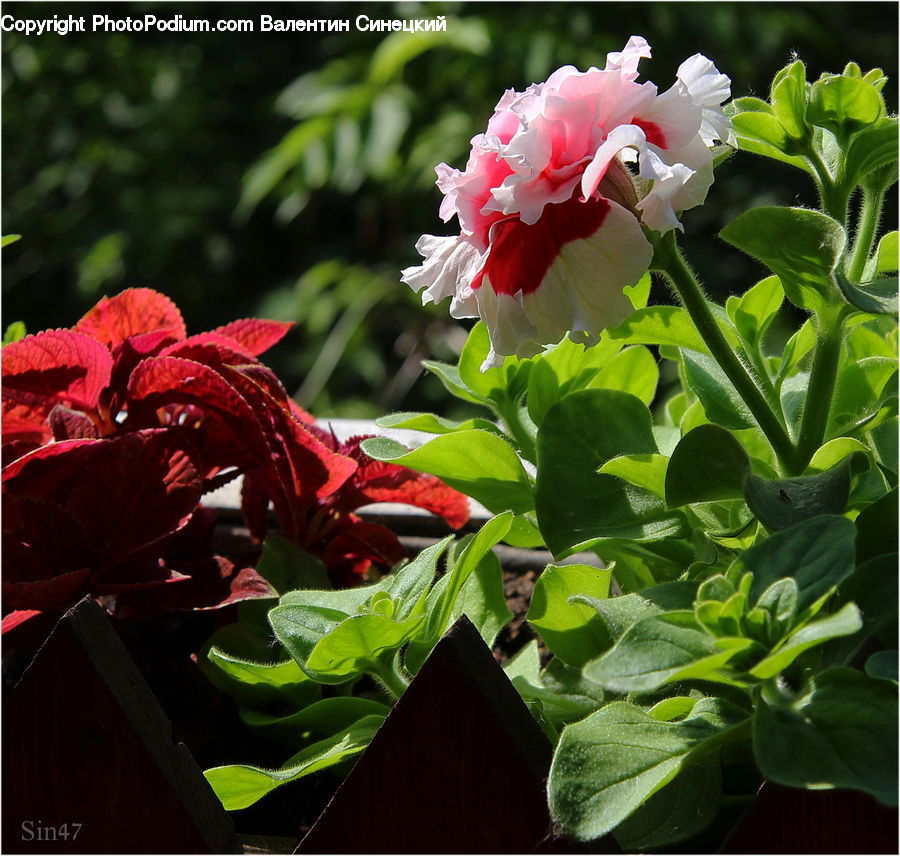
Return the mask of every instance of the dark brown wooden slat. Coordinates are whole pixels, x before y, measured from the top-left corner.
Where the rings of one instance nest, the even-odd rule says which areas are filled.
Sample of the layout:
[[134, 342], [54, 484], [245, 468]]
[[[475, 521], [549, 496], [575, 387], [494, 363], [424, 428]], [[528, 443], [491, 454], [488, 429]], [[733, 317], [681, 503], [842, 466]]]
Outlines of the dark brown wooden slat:
[[886, 808], [865, 793], [843, 790], [806, 790], [789, 788], [766, 782], [719, 852], [725, 854], [893, 854], [898, 852], [898, 809]]
[[[87, 597], [62, 617], [3, 706], [3, 852], [12, 853], [241, 853], [230, 818], [221, 806], [186, 747], [172, 741], [171, 726], [100, 607]], [[68, 839], [44, 840], [63, 825], [67, 824]], [[75, 824], [81, 824], [74, 838]]]
[[545, 794], [545, 781], [552, 753], [550, 744], [469, 620], [462, 616], [443, 637], [314, 826], [297, 847], [296, 853], [528, 853], [550, 843], [551, 826]]

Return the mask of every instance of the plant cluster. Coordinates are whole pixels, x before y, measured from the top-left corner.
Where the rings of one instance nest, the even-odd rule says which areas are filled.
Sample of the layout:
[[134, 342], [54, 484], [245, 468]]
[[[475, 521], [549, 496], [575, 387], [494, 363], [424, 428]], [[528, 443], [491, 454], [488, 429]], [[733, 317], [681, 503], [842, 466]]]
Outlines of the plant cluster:
[[180, 312], [167, 297], [139, 287], [102, 300], [71, 329], [51, 330], [24, 337], [14, 329], [3, 349], [3, 414], [4, 593], [7, 629], [39, 611], [62, 612], [85, 595], [114, 595], [118, 614], [149, 609], [215, 608], [246, 599], [273, 597], [271, 586], [250, 564], [213, 554], [210, 542], [216, 514], [199, 504], [203, 495], [241, 475], [243, 512], [252, 534], [261, 540], [272, 527], [267, 513], [270, 505], [284, 538], [322, 560], [334, 580], [345, 583], [365, 573], [373, 562], [389, 568], [406, 555], [395, 534], [352, 513], [360, 506], [377, 501], [405, 502], [436, 512], [457, 528], [468, 519], [467, 500], [435, 478], [369, 459], [359, 448], [360, 437], [341, 444], [292, 401], [274, 374], [256, 358], [283, 337], [291, 324], [246, 318], [205, 333], [188, 336]]
[[[590, 331], [591, 348], [569, 338], [533, 347], [540, 324], [504, 326], [490, 301], [518, 300], [532, 320], [543, 310], [486, 265], [459, 244], [478, 243], [465, 228], [447, 253], [431, 244], [433, 296], [481, 313], [457, 364], [425, 363], [454, 397], [485, 408], [484, 416], [456, 422], [431, 413], [394, 413], [379, 424], [423, 430], [436, 436], [413, 450], [386, 438], [367, 439], [361, 449], [376, 459], [434, 474], [497, 514], [478, 534], [448, 550], [445, 574], [433, 582], [443, 541], [371, 588], [335, 592], [309, 587], [284, 594], [268, 618], [279, 652], [254, 661], [240, 639], [214, 641], [208, 659], [244, 700], [244, 721], [259, 727], [285, 727], [305, 744], [281, 769], [241, 766], [217, 767], [206, 774], [228, 808], [243, 807], [282, 783], [344, 760], [366, 746], [391, 700], [400, 693], [452, 616], [465, 610], [490, 642], [504, 610], [488, 608], [500, 579], [488, 548], [496, 542], [551, 549], [557, 560], [588, 549], [607, 561], [607, 568], [552, 564], [540, 575], [527, 618], [553, 655], [543, 666], [535, 643], [505, 668], [556, 748], [547, 790], [553, 816], [578, 840], [613, 834], [625, 850], [660, 849], [700, 834], [732, 798], [752, 795], [763, 779], [797, 788], [855, 788], [893, 806], [897, 797], [896, 577], [897, 559], [897, 279], [897, 232], [876, 239], [884, 192], [896, 181], [897, 125], [879, 94], [885, 78], [878, 69], [865, 74], [854, 64], [809, 84], [799, 60], [776, 75], [769, 100], [737, 99], [724, 113], [740, 147], [809, 172], [820, 192], [821, 210], [767, 206], [746, 211], [721, 232], [723, 240], [767, 266], [771, 274], [720, 308], [709, 302], [676, 245], [671, 220], [661, 228], [619, 192], [653, 250], [650, 268], [666, 277], [682, 305], [649, 306], [650, 275], [620, 286], [631, 307], [619, 323]], [[494, 218], [482, 237], [489, 253], [502, 246], [506, 184], [494, 184], [496, 205], [478, 184], [478, 216]], [[588, 288], [576, 278], [604, 277], [611, 250], [601, 249], [590, 266], [571, 266], [551, 288]], [[517, 157], [515, 174], [529, 177], [529, 152], [498, 132], [487, 138], [496, 159]], [[661, 141], [645, 127], [625, 141], [650, 160]], [[438, 172], [443, 190], [459, 194], [483, 151], [474, 151], [470, 174]], [[775, 341], [773, 319], [804, 318], [786, 341]], [[662, 175], [631, 189], [638, 201], [661, 189]], [[293, 714], [262, 712], [274, 693]], [[588, 205], [567, 192], [545, 207]], [[540, 85], [522, 97], [523, 114], [543, 92]], [[317, 714], [327, 704], [348, 715], [326, 720]], [[311, 682], [315, 693], [300, 701], [287, 697]], [[585, 235], [564, 235], [556, 254]], [[320, 697], [322, 685], [338, 688], [334, 697]], [[605, 71], [622, 69], [616, 53]]]

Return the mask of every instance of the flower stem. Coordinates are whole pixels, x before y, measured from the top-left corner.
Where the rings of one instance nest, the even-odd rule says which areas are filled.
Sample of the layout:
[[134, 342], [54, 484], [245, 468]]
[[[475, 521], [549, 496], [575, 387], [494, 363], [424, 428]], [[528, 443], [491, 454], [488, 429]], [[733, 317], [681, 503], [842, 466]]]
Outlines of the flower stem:
[[822, 310], [816, 316], [817, 338], [794, 461], [794, 472], [799, 473], [804, 470], [824, 439], [829, 417], [840, 356], [842, 325], [851, 308], [840, 305], [835, 305]]
[[704, 341], [715, 359], [744, 401], [771, 445], [783, 467], [789, 470], [794, 454], [793, 445], [780, 418], [767, 401], [766, 397], [725, 338], [709, 307], [707, 300], [697, 279], [687, 265], [675, 241], [674, 232], [670, 232], [655, 241], [654, 267], [668, 278]]
[[884, 194], [882, 190], [874, 190], [864, 186], [862, 192], [862, 202], [853, 250], [847, 273], [848, 278], [855, 283], [860, 282], [874, 242], [882, 210]]

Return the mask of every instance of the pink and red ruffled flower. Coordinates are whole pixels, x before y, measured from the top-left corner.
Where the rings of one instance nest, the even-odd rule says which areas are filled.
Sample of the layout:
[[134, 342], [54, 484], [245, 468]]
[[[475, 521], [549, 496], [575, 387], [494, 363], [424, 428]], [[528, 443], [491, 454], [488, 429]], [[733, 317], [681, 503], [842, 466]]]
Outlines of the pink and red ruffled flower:
[[464, 172], [440, 163], [436, 170], [444, 198], [439, 212], [445, 223], [457, 216], [461, 233], [449, 237], [423, 236], [416, 245], [424, 264], [403, 271], [403, 279], [429, 303], [451, 298], [452, 317], [480, 317], [488, 327], [492, 348], [483, 368], [496, 364], [506, 355], [530, 356], [569, 333], [573, 340], [594, 345], [605, 327], [621, 322], [632, 309], [622, 289], [636, 282], [648, 268], [653, 253], [642, 227], [662, 232], [681, 227], [677, 213], [702, 203], [713, 180], [711, 145], [716, 141], [733, 142], [733, 133], [720, 105], [730, 96], [730, 83], [709, 60], [698, 54], [681, 64], [674, 86], [660, 94], [652, 82], [637, 83], [639, 59], [651, 56], [646, 40], [634, 35], [622, 51], [608, 54], [605, 68], [580, 72], [570, 65], [556, 70], [545, 83], [532, 85], [523, 92], [507, 91], [498, 103], [485, 131], [473, 138], [469, 160]]

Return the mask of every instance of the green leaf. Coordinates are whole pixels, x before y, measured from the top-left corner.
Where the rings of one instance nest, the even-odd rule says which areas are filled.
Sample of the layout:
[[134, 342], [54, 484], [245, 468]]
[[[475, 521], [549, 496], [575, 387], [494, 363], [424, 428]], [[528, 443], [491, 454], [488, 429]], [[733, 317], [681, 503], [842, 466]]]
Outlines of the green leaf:
[[662, 608], [656, 605], [648, 599], [636, 593], [632, 593], [611, 598], [598, 599], [584, 594], [572, 596], [571, 600], [584, 603], [592, 607], [598, 614], [610, 639], [616, 641], [634, 624], [646, 617], [657, 615], [662, 612]]
[[631, 484], [649, 491], [659, 497], [665, 497], [665, 484], [668, 461], [663, 455], [656, 454], [621, 455], [608, 461], [599, 468], [599, 473], [618, 476]]
[[357, 677], [364, 672], [371, 671], [380, 654], [400, 647], [410, 641], [425, 621], [425, 615], [417, 615], [398, 621], [380, 614], [350, 616], [327, 633], [314, 645], [302, 667], [306, 673], [315, 679], [327, 683], [339, 683]]
[[295, 744], [306, 734], [311, 733], [331, 735], [348, 728], [366, 716], [386, 717], [390, 710], [387, 705], [365, 698], [353, 696], [339, 696], [319, 700], [292, 714], [280, 716], [253, 710], [244, 709], [239, 712], [241, 720], [249, 727], [260, 732], [267, 738], [279, 739]]
[[3, 248], [16, 242], [21, 239], [22, 236], [19, 234], [9, 234], [1, 237], [0, 240], [0, 248]]
[[754, 426], [755, 422], [750, 410], [716, 361], [707, 355], [682, 348], [681, 354], [686, 380], [701, 402], [707, 417], [727, 428], [740, 429]]
[[624, 344], [669, 345], [688, 348], [701, 353], [709, 353], [707, 348], [686, 310], [680, 307], [666, 306], [652, 306], [636, 311], [617, 327], [606, 329], [610, 339]]
[[784, 69], [772, 88], [770, 101], [775, 115], [785, 130], [792, 137], [800, 141], [808, 136], [808, 131], [806, 126], [807, 90], [805, 67], [801, 60], [796, 60]]
[[874, 503], [862, 510], [855, 520], [857, 531], [857, 560], [860, 564], [868, 560], [882, 555], [896, 553], [898, 549], [898, 536], [896, 524], [898, 517], [898, 492], [896, 487]]
[[848, 432], [857, 426], [863, 424], [876, 414], [882, 403], [882, 394], [897, 370], [897, 357], [875, 356], [855, 359], [844, 353], [839, 369], [833, 397], [826, 435], [830, 437]]
[[[825, 214], [805, 209], [781, 207], [760, 207], [749, 210], [727, 225], [719, 234], [722, 239], [765, 264], [780, 278], [785, 294], [792, 303], [801, 308], [815, 310], [829, 302], [834, 289], [832, 274], [846, 243], [846, 236], [841, 225]], [[791, 235], [791, 241], [784, 241], [785, 235]]]
[[881, 680], [898, 682], [898, 650], [878, 651], [867, 659], [865, 665], [865, 672], [869, 677]]
[[2, 340], [2, 345], [6, 345], [19, 341], [24, 338], [27, 334], [26, 326], [22, 321], [13, 322], [7, 327]]
[[738, 301], [732, 317], [733, 322], [744, 341], [752, 345], [757, 345], [783, 302], [785, 294], [778, 276], [770, 276], [750, 288]]
[[749, 670], [750, 674], [759, 679], [773, 678], [781, 672], [806, 650], [822, 644], [830, 639], [855, 634], [862, 626], [862, 619], [856, 604], [848, 603], [836, 613], [805, 625], [785, 639], [772, 653]]
[[505, 357], [501, 365], [482, 372], [481, 367], [491, 348], [489, 333], [485, 324], [480, 320], [471, 330], [459, 359], [458, 369], [461, 382], [481, 399], [501, 403], [507, 400], [516, 400], [517, 396], [508, 392], [513, 384], [520, 369], [530, 365], [530, 361], [518, 359], [514, 357]]
[[632, 394], [649, 406], [654, 399], [659, 378], [659, 371], [656, 360], [648, 349], [642, 346], [634, 346], [623, 349], [600, 369], [590, 383], [588, 388], [602, 388], [618, 390]]
[[446, 574], [448, 581], [439, 607], [431, 610], [428, 618], [427, 629], [427, 638], [436, 642], [449, 626], [457, 598], [466, 582], [482, 561], [486, 555], [508, 532], [513, 520], [513, 515], [507, 512], [499, 515], [486, 522], [468, 543]]
[[276, 533], [266, 537], [260, 559], [257, 565], [257, 571], [270, 585], [278, 596], [296, 589], [319, 588], [326, 589], [330, 587], [330, 581], [323, 563], [300, 547], [295, 542]]
[[423, 605], [424, 598], [435, 578], [438, 561], [454, 537], [448, 536], [437, 543], [425, 548], [410, 562], [385, 579], [390, 581], [389, 595], [397, 604], [396, 618], [401, 620], [419, 612]]
[[756, 599], [774, 582], [784, 577], [792, 577], [797, 581], [799, 591], [798, 610], [802, 611], [852, 574], [855, 566], [855, 528], [847, 518], [830, 515], [822, 515], [797, 524], [772, 536], [741, 554], [735, 564], [754, 574], [751, 592], [752, 598]]
[[[718, 811], [722, 796], [721, 763], [714, 753], [684, 764], [675, 779], [654, 794], [631, 815], [617, 826], [614, 835], [624, 851], [641, 853], [690, 838], [708, 826]], [[688, 698], [691, 708], [695, 700]]]
[[330, 738], [310, 745], [295, 755], [279, 769], [270, 770], [244, 765], [233, 765], [210, 768], [203, 774], [227, 811], [233, 811], [248, 807], [279, 786], [335, 765], [361, 753], [371, 741], [384, 720], [383, 716], [367, 716]]
[[623, 291], [629, 298], [635, 310], [646, 308], [652, 285], [652, 279], [651, 274], [647, 271], [635, 285], [623, 287]]
[[783, 156], [790, 150], [794, 148], [785, 129], [776, 116], [765, 113], [759, 112], [744, 112], [733, 116], [733, 125], [742, 150], [755, 151], [745, 145], [745, 141], [761, 143], [765, 146], [766, 151], [757, 151], [756, 153], [767, 154], [771, 157], [776, 157], [775, 153], [769, 155], [769, 151], [774, 151]]
[[604, 538], [657, 539], [681, 532], [681, 516], [669, 512], [658, 498], [615, 477], [597, 472], [609, 459], [626, 454], [652, 454], [658, 451], [653, 436], [649, 411], [640, 400], [626, 393], [612, 390], [583, 390], [571, 394], [557, 402], [547, 413], [538, 435], [537, 456], [536, 506], [539, 526], [549, 548], [557, 557], [581, 549]]
[[427, 370], [438, 377], [446, 389], [457, 398], [476, 404], [485, 405], [489, 403], [469, 389], [461, 380], [457, 366], [433, 360], [423, 360], [421, 364]]
[[870, 678], [855, 670], [841, 668], [826, 671], [814, 677], [805, 693], [793, 702], [773, 703], [764, 697], [757, 708], [753, 729], [754, 752], [761, 771], [767, 779], [786, 786], [815, 789], [846, 788], [863, 791], [889, 806], [897, 805], [897, 689], [887, 682]]
[[586, 595], [599, 600], [608, 597], [612, 571], [581, 564], [561, 565], [549, 564], [539, 577], [535, 585], [526, 619], [537, 631], [552, 653], [568, 664], [581, 666], [609, 646], [611, 640], [596, 610], [582, 601], [569, 600], [576, 595]]
[[451, 610], [448, 625], [453, 623], [459, 616], [465, 614], [476, 628], [488, 647], [493, 646], [499, 633], [513, 617], [507, 605], [503, 581], [503, 574], [499, 559], [493, 552], [487, 551], [461, 588]]
[[671, 508], [692, 503], [742, 497], [746, 480], [750, 473], [750, 461], [743, 447], [730, 432], [716, 425], [709, 424], [699, 426], [684, 435], [673, 452], [666, 471], [665, 492], [667, 503]]
[[596, 376], [598, 372], [621, 348], [623, 344], [612, 340], [605, 331], [598, 345], [588, 348], [567, 338], [534, 360], [534, 364], [528, 379], [528, 391], [527, 404], [529, 416], [536, 425], [540, 426], [548, 409], [561, 398], [571, 392], [586, 388]]
[[900, 261], [900, 249], [898, 249], [898, 231], [894, 230], [884, 235], [880, 240], [873, 260], [875, 265], [870, 269], [868, 265], [863, 279], [872, 279], [880, 274], [896, 272]]
[[748, 506], [762, 523], [771, 530], [781, 530], [818, 515], [839, 515], [845, 511], [849, 497], [851, 476], [859, 461], [868, 466], [866, 455], [855, 451], [838, 464], [825, 472], [814, 475], [782, 480], [767, 480], [751, 474], [746, 482], [745, 495]]
[[847, 302], [856, 308], [867, 313], [895, 315], [898, 313], [898, 281], [897, 277], [876, 280], [856, 285], [850, 281], [837, 269], [835, 276], [840, 290]]
[[469, 430], [439, 436], [411, 451], [395, 441], [385, 438], [374, 438], [363, 441], [362, 450], [374, 459], [398, 464], [438, 476], [448, 484], [480, 502], [493, 513], [509, 509], [517, 513], [527, 512], [534, 508], [530, 480], [518, 456], [511, 446], [495, 434], [480, 430]]
[[611, 650], [584, 666], [584, 675], [607, 690], [622, 693], [650, 691], [675, 680], [707, 677], [721, 668], [738, 653], [752, 646], [754, 642], [748, 639], [740, 639], [722, 650], [707, 632], [684, 624], [682, 613], [669, 613], [643, 619], [628, 629]]
[[633, 704], [615, 701], [580, 722], [567, 726], [561, 736], [549, 774], [548, 791], [552, 816], [561, 822], [567, 833], [582, 841], [596, 839], [613, 829], [654, 794], [675, 778], [686, 763], [718, 744], [726, 732], [740, 723], [745, 714], [723, 700], [707, 698], [698, 701], [687, 719], [672, 723], [655, 720]]
[[835, 76], [818, 80], [812, 87], [810, 94], [807, 118], [810, 123], [831, 131], [836, 135], [839, 141], [846, 141], [850, 135], [875, 123], [884, 114], [884, 101], [873, 85], [861, 79], [842, 76]]
[[401, 412], [382, 417], [376, 420], [376, 424], [381, 428], [405, 429], [416, 430], [434, 434], [442, 434], [475, 429], [490, 431], [499, 434], [503, 433], [495, 424], [486, 419], [474, 418], [458, 421], [443, 418], [430, 413], [418, 412]]

